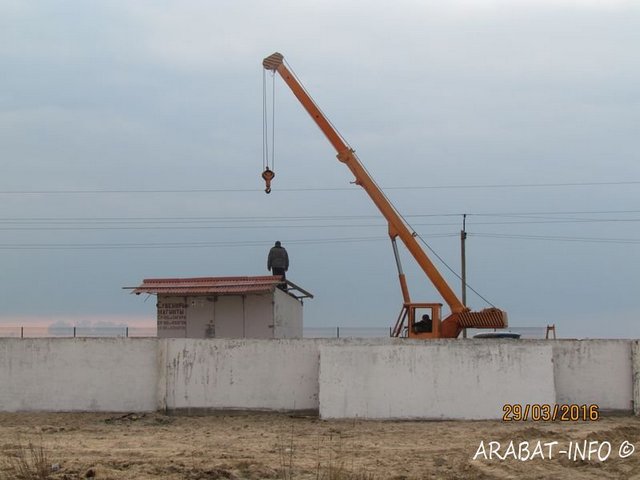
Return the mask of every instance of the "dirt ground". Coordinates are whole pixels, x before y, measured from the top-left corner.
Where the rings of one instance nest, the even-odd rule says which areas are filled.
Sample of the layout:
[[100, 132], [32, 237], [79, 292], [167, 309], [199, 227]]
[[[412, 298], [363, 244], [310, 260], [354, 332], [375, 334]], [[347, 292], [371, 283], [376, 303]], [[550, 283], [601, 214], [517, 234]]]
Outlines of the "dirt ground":
[[[10, 467], [18, 446], [31, 444], [44, 447], [48, 464], [55, 465], [54, 479], [94, 478], [99, 479], [396, 479], [549, 479], [623, 479], [640, 478], [640, 417], [610, 416], [594, 422], [554, 423], [479, 421], [382, 422], [378, 421], [325, 421], [312, 417], [278, 414], [246, 413], [199, 416], [166, 416], [159, 414], [20, 414], [0, 414], [0, 479], [12, 478]], [[586, 441], [587, 452], [576, 454], [575, 446], [583, 450]], [[592, 449], [591, 460], [587, 455], [590, 441]], [[630, 454], [633, 445], [638, 449]]]

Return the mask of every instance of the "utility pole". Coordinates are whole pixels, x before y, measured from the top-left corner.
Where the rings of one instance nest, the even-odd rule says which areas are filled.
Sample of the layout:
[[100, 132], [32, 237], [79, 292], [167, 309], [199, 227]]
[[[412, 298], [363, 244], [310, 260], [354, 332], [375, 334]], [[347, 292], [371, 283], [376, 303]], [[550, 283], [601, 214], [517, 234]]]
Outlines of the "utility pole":
[[[467, 234], [466, 231], [466, 214], [463, 214], [463, 224], [462, 229], [460, 233], [461, 247], [461, 272], [462, 294], [462, 302], [464, 306], [467, 306], [466, 297], [466, 253], [465, 246]], [[467, 338], [467, 329], [463, 328], [463, 338]]]

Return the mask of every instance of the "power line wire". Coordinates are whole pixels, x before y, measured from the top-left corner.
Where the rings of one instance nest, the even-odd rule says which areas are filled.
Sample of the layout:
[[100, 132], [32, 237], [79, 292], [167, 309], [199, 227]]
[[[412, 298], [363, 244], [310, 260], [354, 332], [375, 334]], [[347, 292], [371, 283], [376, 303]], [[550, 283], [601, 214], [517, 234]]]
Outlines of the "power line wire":
[[[371, 214], [369, 215], [312, 215], [296, 216], [292, 215], [280, 216], [199, 216], [160, 217], [156, 216], [146, 217], [0, 217], [0, 222], [38, 222], [42, 221], [61, 222], [134, 222], [147, 221], [170, 222], [211, 221], [261, 221], [270, 222], [280, 220], [300, 221], [305, 220], [330, 220], [381, 219], [381, 214]], [[477, 216], [514, 217], [537, 218], [532, 216], [579, 215], [623, 214], [631, 214], [640, 213], [640, 210], [594, 210], [590, 211], [555, 211], [533, 212], [514, 212], [456, 213], [410, 214], [403, 215], [404, 218], [456, 217], [468, 216]]]
[[[88, 224], [76, 223], [69, 224], [61, 223], [51, 224], [47, 222], [41, 223], [20, 223], [8, 226], [0, 221], [0, 231], [82, 231], [137, 230], [141, 231], [148, 230], [228, 230], [265, 229], [265, 224], [245, 225], [204, 225], [196, 223], [175, 222], [179, 225], [156, 224], [158, 222], [141, 222], [144, 226], [139, 224], [133, 225], [127, 222], [113, 224], [88, 222]], [[602, 223], [633, 223], [640, 222], [640, 219], [587, 219], [583, 220], [512, 221], [508, 222], [477, 222], [472, 225], [476, 226], [501, 225], [543, 225]], [[270, 223], [268, 227], [276, 229], [334, 228], [387, 228], [387, 224], [383, 223], [371, 224], [302, 224], [278, 224]], [[413, 223], [412, 226], [431, 227], [455, 226], [459, 224], [447, 222], [449, 223]]]
[[[217, 188], [215, 189], [89, 189], [45, 190], [0, 190], [0, 195], [74, 195], [97, 194], [173, 194], [196, 193], [237, 193], [260, 192], [264, 190], [251, 188]], [[640, 181], [616, 181], [614, 182], [580, 182], [544, 183], [496, 184], [446, 185], [398, 186], [381, 187], [382, 190], [416, 190], [439, 189], [492, 189], [515, 188], [544, 188], [567, 187], [608, 186], [639, 185]], [[359, 191], [359, 188], [349, 187], [297, 187], [293, 188], [279, 188], [278, 191], [283, 192], [339, 191]]]
[[[422, 236], [418, 235], [416, 236], [448, 270], [460, 280], [463, 278], [445, 262], [439, 254], [424, 240]], [[495, 305], [487, 299], [470, 285], [465, 281], [465, 286], [474, 293], [485, 302], [492, 307], [495, 307]]]
[[[264, 241], [260, 240], [237, 241], [206, 242], [166, 242], [122, 243], [49, 243], [15, 244], [0, 244], [0, 250], [27, 250], [50, 249], [80, 250], [95, 249], [142, 249], [165, 248], [201, 248], [224, 247], [245, 247], [258, 246], [262, 247], [273, 244], [271, 240]], [[305, 239], [283, 240], [284, 243], [291, 245], [299, 244], [304, 245], [359, 242], [387, 240], [387, 236], [378, 236], [374, 237], [350, 237], [315, 239]]]
[[640, 244], [640, 239], [623, 238], [583, 237], [562, 236], [540, 235], [522, 235], [512, 234], [490, 233], [482, 233], [478, 232], [472, 233], [468, 232], [468, 236], [512, 239], [535, 240], [556, 241], [590, 243], [604, 243], [627, 244]]

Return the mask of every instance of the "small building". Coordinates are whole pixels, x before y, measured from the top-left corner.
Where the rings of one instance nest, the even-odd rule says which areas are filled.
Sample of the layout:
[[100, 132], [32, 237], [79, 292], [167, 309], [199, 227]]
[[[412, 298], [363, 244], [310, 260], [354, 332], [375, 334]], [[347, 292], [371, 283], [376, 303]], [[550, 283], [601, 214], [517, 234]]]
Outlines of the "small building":
[[216, 277], [145, 279], [142, 284], [132, 290], [134, 294], [157, 294], [157, 336], [161, 338], [290, 338], [303, 337], [303, 299], [314, 297], [287, 279], [284, 283], [280, 276], [246, 276], [244, 277]]

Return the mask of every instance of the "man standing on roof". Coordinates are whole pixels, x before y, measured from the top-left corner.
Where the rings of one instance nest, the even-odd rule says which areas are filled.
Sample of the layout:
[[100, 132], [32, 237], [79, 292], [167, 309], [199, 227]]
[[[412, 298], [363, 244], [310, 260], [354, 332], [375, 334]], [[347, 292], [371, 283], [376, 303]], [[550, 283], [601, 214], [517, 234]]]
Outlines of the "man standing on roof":
[[268, 256], [267, 268], [271, 271], [274, 276], [278, 275], [282, 276], [282, 280], [285, 281], [285, 273], [288, 269], [289, 263], [288, 255], [286, 249], [282, 247], [280, 241], [276, 241], [274, 246], [270, 250]]

